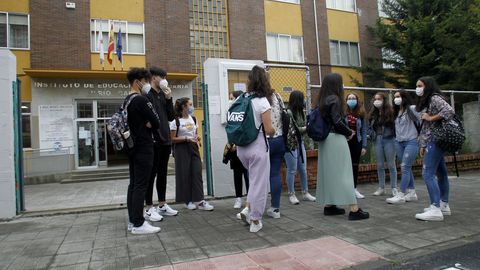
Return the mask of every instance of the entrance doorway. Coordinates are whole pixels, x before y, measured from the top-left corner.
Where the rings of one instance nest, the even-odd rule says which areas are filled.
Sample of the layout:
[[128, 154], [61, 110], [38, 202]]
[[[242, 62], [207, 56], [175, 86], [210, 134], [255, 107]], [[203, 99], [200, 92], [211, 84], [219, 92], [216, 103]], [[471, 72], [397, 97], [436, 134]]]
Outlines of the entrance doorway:
[[128, 158], [124, 152], [115, 152], [113, 145], [107, 132], [107, 122], [110, 118], [118, 109], [122, 101], [119, 99], [111, 99], [107, 100], [76, 100], [76, 143], [76, 168], [83, 169], [103, 167], [108, 167], [128, 164]]

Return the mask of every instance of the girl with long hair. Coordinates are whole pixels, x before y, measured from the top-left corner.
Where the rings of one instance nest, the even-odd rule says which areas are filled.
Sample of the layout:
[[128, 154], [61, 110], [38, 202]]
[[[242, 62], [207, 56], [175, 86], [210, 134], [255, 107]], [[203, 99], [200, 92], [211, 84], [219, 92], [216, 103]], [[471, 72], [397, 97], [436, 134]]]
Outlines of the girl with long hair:
[[358, 174], [360, 159], [360, 157], [366, 154], [367, 150], [367, 142], [365, 114], [365, 110], [363, 104], [355, 93], [349, 93], [346, 99], [347, 108], [346, 111], [346, 118], [348, 125], [350, 129], [356, 132], [356, 136], [350, 140], [348, 142], [352, 164], [354, 181], [355, 193], [357, 199], [362, 199], [365, 197], [357, 189]]
[[409, 95], [406, 91], [401, 90], [394, 93], [394, 104], [395, 126], [396, 140], [395, 138], [396, 153], [401, 165], [401, 173], [400, 190], [395, 196], [386, 199], [386, 202], [392, 204], [400, 204], [405, 202], [418, 200], [415, 190], [414, 183], [414, 178], [412, 170], [412, 166], [416, 159], [419, 149], [417, 141], [420, 123], [419, 113], [417, 113]]
[[379, 92], [375, 94], [372, 107], [369, 114], [370, 131], [374, 145], [376, 157], [377, 171], [379, 186], [377, 190], [372, 195], [379, 196], [385, 194], [385, 171], [384, 164], [386, 159], [388, 165], [390, 177], [390, 183], [392, 190], [392, 194], [394, 197], [397, 193], [397, 173], [395, 159], [395, 143], [394, 139], [395, 135], [394, 118], [393, 108], [389, 103], [384, 93]]
[[267, 98], [272, 92], [266, 72], [262, 67], [254, 66], [248, 76], [247, 95], [256, 95], [251, 101], [255, 121], [255, 125], [259, 132], [256, 140], [246, 146], [237, 146], [237, 154], [244, 167], [249, 171], [249, 182], [250, 182], [246, 206], [239, 214], [240, 218], [250, 225], [250, 232], [256, 233], [263, 228], [262, 220], [262, 216], [265, 210], [266, 202], [268, 194], [268, 190], [270, 174], [270, 162], [269, 147], [265, 139], [265, 135], [273, 135], [276, 130], [272, 127], [270, 103]]
[[289, 108], [286, 112], [291, 115], [294, 122], [289, 124], [295, 125], [299, 133], [297, 139], [299, 143], [298, 147], [292, 151], [285, 153], [284, 157], [287, 165], [287, 172], [286, 179], [290, 204], [299, 204], [299, 200], [296, 198], [294, 185], [295, 177], [297, 170], [300, 174], [300, 180], [302, 195], [302, 199], [305, 201], [314, 201], [317, 199], [308, 192], [308, 184], [306, 168], [307, 161], [306, 152], [302, 137], [306, 132], [306, 118], [304, 110], [305, 107], [304, 102], [304, 95], [301, 91], [295, 90], [290, 93], [289, 100]]
[[204, 200], [204, 195], [202, 175], [202, 164], [199, 150], [200, 142], [200, 138], [197, 133], [198, 126], [193, 114], [194, 109], [192, 101], [189, 98], [185, 97], [177, 100], [175, 104], [175, 120], [170, 123], [171, 137], [174, 145], [173, 150], [175, 162], [176, 194], [176, 202], [185, 202], [186, 208], [193, 210], [198, 209], [210, 211], [215, 208]]
[[369, 218], [369, 213], [364, 211], [358, 207], [354, 189], [352, 163], [349, 152], [347, 141], [353, 139], [356, 133], [350, 129], [345, 121], [345, 109], [346, 105], [344, 97], [343, 83], [341, 75], [334, 73], [326, 76], [323, 81], [321, 86], [318, 104], [322, 117], [331, 124], [332, 128], [327, 138], [323, 141], [319, 141], [318, 156], [317, 183], [317, 202], [324, 206], [324, 214], [329, 216], [345, 214], [345, 210], [335, 205], [350, 205], [349, 220], [359, 220]]
[[438, 221], [442, 221], [445, 215], [451, 215], [451, 211], [449, 205], [449, 182], [447, 169], [444, 157], [445, 152], [432, 140], [432, 129], [436, 122], [441, 121], [448, 121], [454, 116], [454, 110], [447, 102], [436, 82], [432, 77], [421, 77], [416, 84], [416, 92], [418, 99], [416, 110], [420, 113], [422, 121], [422, 128], [419, 136], [420, 154], [423, 159], [423, 167], [422, 174], [428, 190], [431, 206], [424, 209], [423, 213], [416, 214], [416, 218], [421, 220]]

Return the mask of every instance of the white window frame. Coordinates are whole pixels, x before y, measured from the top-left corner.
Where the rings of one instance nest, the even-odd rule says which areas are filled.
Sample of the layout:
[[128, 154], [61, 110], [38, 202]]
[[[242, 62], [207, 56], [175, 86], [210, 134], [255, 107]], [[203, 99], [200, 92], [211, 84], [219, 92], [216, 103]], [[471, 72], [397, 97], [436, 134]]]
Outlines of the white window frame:
[[[337, 2], [340, 1], [346, 1], [344, 0], [328, 0], [326, 1], [327, 9], [339, 10], [347, 12], [356, 13], [357, 13], [358, 9], [357, 8], [356, 0], [352, 0], [354, 1], [354, 8], [353, 12], [352, 10], [337, 8]], [[333, 5], [334, 6], [329, 6], [329, 1], [332, 1]]]
[[300, 0], [269, 0], [271, 1], [280, 2], [292, 4], [300, 4]]
[[[346, 63], [348, 64], [345, 65], [341, 63], [337, 63], [335, 64], [331, 63], [332, 66], [352, 67], [361, 67], [362, 65], [360, 50], [360, 44], [357, 42], [353, 42], [337, 40], [330, 40], [329, 42], [337, 43], [338, 52], [339, 60], [343, 59], [342, 58], [342, 54], [341, 50], [340, 43], [347, 43], [348, 49], [348, 61], [350, 62], [351, 56], [350, 54], [351, 48], [350, 49], [351, 44], [357, 44], [358, 57], [358, 61], [359, 65], [357, 66], [350, 65], [350, 63]], [[331, 50], [330, 53], [331, 55]]]
[[25, 106], [25, 104], [28, 104], [29, 110], [29, 112], [24, 112], [22, 111], [21, 114], [22, 122], [23, 120], [23, 116], [28, 116], [30, 129], [30, 139], [29, 137], [30, 143], [30, 147], [25, 147], [23, 141], [23, 126], [22, 129], [22, 144], [24, 149], [31, 149], [32, 143], [32, 124], [31, 120], [32, 116], [32, 110], [31, 105], [32, 107], [32, 102], [21, 102], [21, 111], [22, 109], [23, 110], [23, 106]]
[[[31, 33], [30, 24], [30, 14], [21, 13], [9, 12], [4, 12], [0, 11], [0, 14], [5, 14], [6, 16], [6, 32], [7, 38], [6, 42], [6, 47], [1, 47], [0, 45], [0, 48], [6, 48], [14, 50], [30, 50], [30, 37]], [[28, 31], [27, 38], [27, 42], [28, 44], [27, 48], [23, 48], [11, 47], [9, 46], [10, 42], [9, 43], [10, 39], [9, 14], [16, 15], [20, 15], [27, 16]]]
[[[304, 55], [304, 51], [303, 36], [297, 36], [284, 34], [272, 33], [268, 33], [266, 34], [266, 38], [267, 40], [269, 36], [274, 37], [275, 37], [277, 50], [277, 55], [273, 58], [269, 58], [268, 53], [268, 48], [267, 51], [267, 60], [270, 61], [280, 62], [291, 63], [305, 63]], [[280, 60], [280, 37], [288, 37], [289, 41], [289, 61], [284, 61]], [[299, 38], [301, 43], [301, 61], [299, 62], [293, 61], [292, 37], [295, 38]]]
[[[125, 32], [121, 32], [126, 36], [125, 40], [125, 44], [121, 44], [125, 49], [124, 53], [122, 50], [122, 55], [145, 55], [146, 50], [145, 45], [145, 26], [144, 22], [131, 22], [123, 20], [115, 20], [95, 19], [91, 19], [90, 22], [92, 22], [93, 20], [94, 26], [94, 43], [95, 45], [91, 50], [92, 53], [98, 53], [101, 51], [97, 50], [98, 40], [98, 33], [99, 31], [97, 27], [97, 22], [100, 21], [104, 22], [107, 21], [109, 27], [111, 23], [125, 23], [126, 27]], [[142, 35], [143, 43], [143, 51], [142, 53], [130, 52], [128, 46], [129, 42], [129, 30], [128, 32], [129, 23], [137, 23], [142, 25], [142, 29], [143, 33]], [[114, 48], [114, 54], [116, 54], [116, 48]], [[106, 41], [108, 44], [108, 40], [104, 40], [104, 44]], [[90, 28], [90, 36], [92, 32]], [[115, 39], [115, 43], [116, 45], [116, 41]], [[108, 33], [109, 29], [107, 32]]]

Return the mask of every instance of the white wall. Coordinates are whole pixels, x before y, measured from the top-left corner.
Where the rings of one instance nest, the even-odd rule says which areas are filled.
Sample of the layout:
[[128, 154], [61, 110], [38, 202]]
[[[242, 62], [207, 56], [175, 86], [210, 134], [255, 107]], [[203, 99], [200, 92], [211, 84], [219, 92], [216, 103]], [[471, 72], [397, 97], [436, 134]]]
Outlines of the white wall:
[[228, 70], [243, 70], [250, 71], [255, 65], [264, 66], [262, 61], [224, 59], [213, 59], [211, 58], [204, 62], [204, 68], [205, 82], [208, 86], [208, 100], [219, 100], [220, 112], [215, 112], [216, 108], [209, 102], [210, 137], [211, 143], [212, 174], [214, 189], [214, 197], [235, 196], [234, 190], [233, 173], [229, 165], [222, 164], [224, 146], [227, 142], [227, 137], [225, 131], [226, 114], [228, 110]]
[[0, 219], [13, 218], [16, 214], [15, 174], [14, 171], [14, 142], [13, 109], [13, 103], [12, 82], [16, 80], [16, 57], [8, 50], [4, 49], [0, 49], [0, 129], [2, 132], [2, 138], [0, 142]]

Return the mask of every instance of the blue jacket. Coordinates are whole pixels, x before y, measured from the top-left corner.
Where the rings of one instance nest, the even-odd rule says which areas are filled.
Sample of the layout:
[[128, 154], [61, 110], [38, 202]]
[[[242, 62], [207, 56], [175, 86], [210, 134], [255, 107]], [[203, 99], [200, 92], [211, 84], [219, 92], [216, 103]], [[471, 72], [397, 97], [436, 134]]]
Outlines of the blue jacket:
[[[364, 118], [358, 118], [359, 121], [356, 121], [356, 130], [357, 130], [356, 134], [358, 142], [361, 142], [362, 146], [362, 148], [367, 149], [367, 125]], [[345, 119], [348, 124], [348, 121], [347, 116]]]

